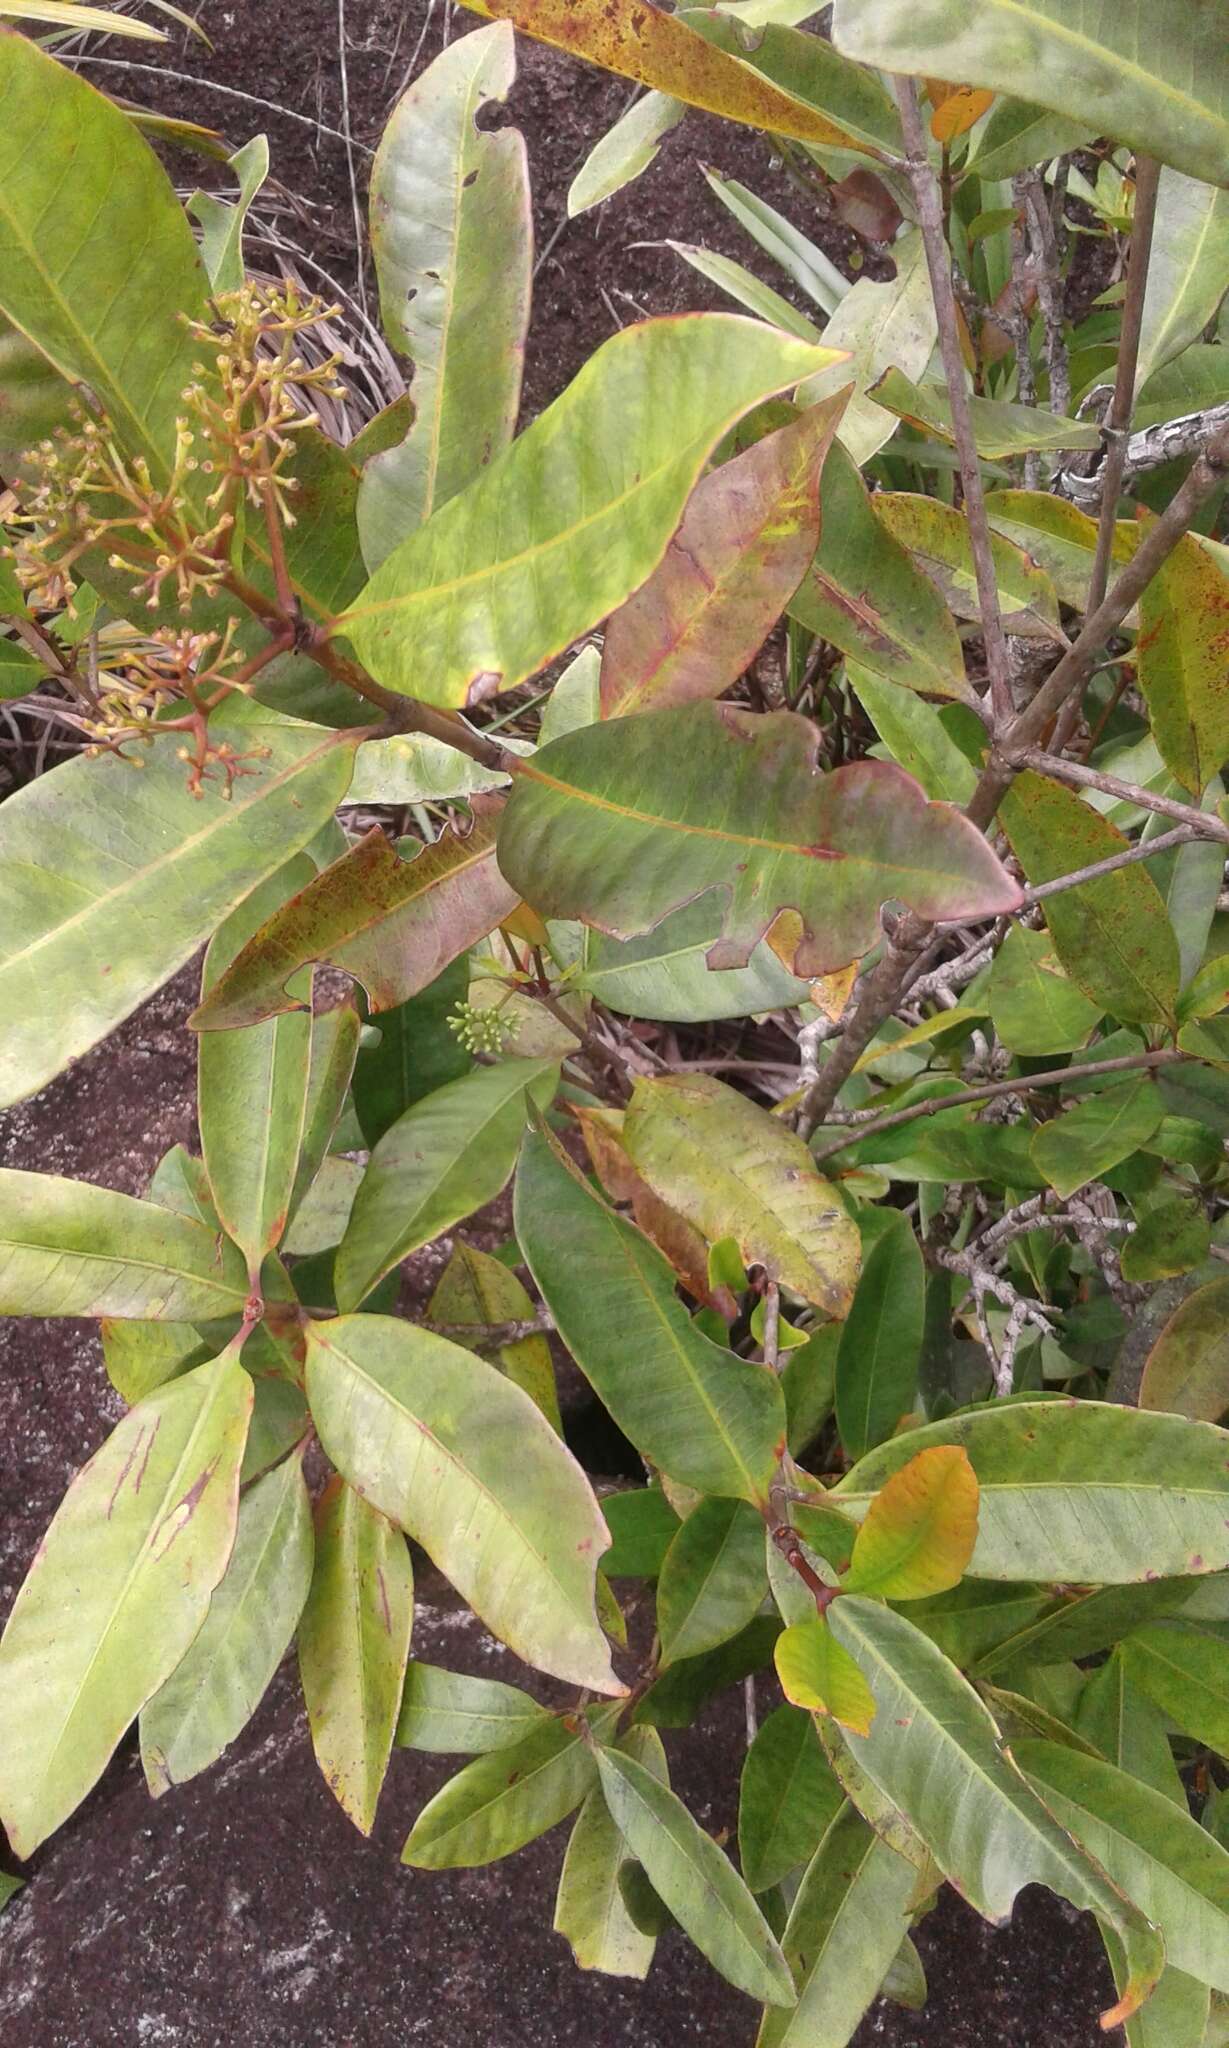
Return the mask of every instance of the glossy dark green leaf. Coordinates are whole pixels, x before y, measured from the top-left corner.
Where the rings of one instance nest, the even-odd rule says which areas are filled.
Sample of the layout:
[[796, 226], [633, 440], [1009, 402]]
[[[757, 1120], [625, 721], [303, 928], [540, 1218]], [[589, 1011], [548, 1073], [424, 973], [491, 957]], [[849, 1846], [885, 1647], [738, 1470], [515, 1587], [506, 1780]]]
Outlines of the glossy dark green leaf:
[[839, 1807], [843, 1795], [826, 1759], [810, 1714], [786, 1704], [775, 1708], [761, 1724], [748, 1751], [741, 1775], [738, 1826], [739, 1856], [744, 1877], [753, 1893], [768, 1890], [811, 1858]]
[[709, 1652], [674, 1665], [653, 1682], [636, 1709], [636, 1719], [660, 1728], [687, 1728], [709, 1698], [752, 1674], [772, 1666], [773, 1645], [781, 1633], [781, 1622], [776, 1615], [759, 1615], [736, 1637]]
[[398, 1745], [432, 1753], [474, 1755], [518, 1746], [547, 1715], [547, 1710], [517, 1688], [500, 1681], [456, 1673], [411, 1659], [407, 1669], [395, 1739]]
[[375, 1146], [334, 1264], [338, 1306], [353, 1309], [401, 1259], [495, 1198], [511, 1174], [526, 1118], [527, 1101], [544, 1108], [554, 1094], [559, 1072], [557, 1060], [507, 1060], [492, 1067], [476, 1068], [415, 1104], [394, 1123]]
[[472, 1064], [471, 1055], [447, 1025], [447, 1017], [467, 996], [470, 963], [463, 958], [456, 960], [421, 994], [379, 1015], [379, 1044], [364, 1043], [359, 1049], [354, 1068], [353, 1101], [366, 1143], [373, 1147], [393, 1123], [417, 1101], [467, 1072]]
[[699, 1826], [683, 1803], [643, 1765], [616, 1750], [599, 1746], [597, 1757], [604, 1796], [616, 1825], [662, 1899], [686, 1933], [719, 1972], [740, 1989], [773, 2005], [792, 2005], [794, 1994], [789, 1972], [780, 1949], [750, 1892], [716, 1843]]
[[767, 1593], [763, 1517], [746, 1501], [711, 1497], [701, 1501], [682, 1524], [664, 1556], [658, 1580], [656, 1612], [662, 1667], [709, 1650], [740, 1632], [756, 1613]]
[[651, 1487], [607, 1495], [603, 1500], [603, 1512], [611, 1533], [612, 1546], [603, 1559], [603, 1569], [610, 1578], [622, 1576], [656, 1578], [669, 1546], [681, 1526], [679, 1518], [659, 1487]]
[[569, 1715], [546, 1717], [514, 1746], [480, 1756], [449, 1780], [420, 1813], [402, 1851], [402, 1861], [414, 1867], [436, 1869], [485, 1865], [510, 1854], [540, 1836], [576, 1809], [596, 1780], [593, 1741], [612, 1728], [617, 1707], [590, 1707], [584, 1717]]
[[907, 1935], [916, 1872], [846, 1803], [827, 1828], [800, 1884], [783, 1937], [783, 1947], [795, 1979], [799, 2001], [794, 2011], [765, 2013], [755, 2048], [846, 2048]]
[[880, 1211], [884, 1227], [869, 1246], [853, 1303], [841, 1333], [835, 1368], [835, 1402], [838, 1427], [846, 1453], [855, 1460], [892, 1433], [914, 1404], [923, 1338], [925, 1275], [922, 1257], [908, 1219], [900, 1211]]
[[516, 1184], [515, 1221], [518, 1241], [564, 1341], [607, 1408], [647, 1458], [683, 1485], [757, 1502], [763, 1500], [785, 1426], [784, 1404], [777, 1379], [699, 1333], [678, 1297], [672, 1267], [640, 1231], [610, 1210], [542, 1130], [531, 1130], [524, 1143]]

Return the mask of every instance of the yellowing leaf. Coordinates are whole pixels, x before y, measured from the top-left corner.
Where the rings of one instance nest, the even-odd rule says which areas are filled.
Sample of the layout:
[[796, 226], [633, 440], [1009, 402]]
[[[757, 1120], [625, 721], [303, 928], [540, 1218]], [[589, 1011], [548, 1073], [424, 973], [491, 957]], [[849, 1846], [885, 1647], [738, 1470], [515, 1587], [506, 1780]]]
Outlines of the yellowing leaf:
[[934, 109], [930, 123], [931, 133], [935, 140], [946, 145], [971, 129], [992, 104], [995, 96], [993, 91], [965, 85], [941, 87], [942, 98], [935, 99], [936, 81], [929, 81]]
[[746, 1265], [759, 1264], [770, 1278], [836, 1317], [847, 1312], [859, 1263], [858, 1231], [833, 1189], [817, 1172], [805, 1142], [767, 1113], [712, 1076], [688, 1074], [637, 1081], [622, 1132], [632, 1163], [656, 1193], [698, 1227], [710, 1242], [733, 1236]]
[[945, 1592], [959, 1583], [971, 1559], [977, 1535], [979, 1485], [964, 1448], [952, 1445], [923, 1450], [890, 1478], [873, 1502], [856, 1539], [846, 1585], [848, 1591], [895, 1600], [914, 1600]]
[[816, 1616], [784, 1629], [773, 1650], [777, 1674], [787, 1699], [797, 1706], [830, 1716], [842, 1725], [863, 1736], [868, 1734], [876, 1711], [874, 1698], [856, 1662], [834, 1639], [825, 1619]]

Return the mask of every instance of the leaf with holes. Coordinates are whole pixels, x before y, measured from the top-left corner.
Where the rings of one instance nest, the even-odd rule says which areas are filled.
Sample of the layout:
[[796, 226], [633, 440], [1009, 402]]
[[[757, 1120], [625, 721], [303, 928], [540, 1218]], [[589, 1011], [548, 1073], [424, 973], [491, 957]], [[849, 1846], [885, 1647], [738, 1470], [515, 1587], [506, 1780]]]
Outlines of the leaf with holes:
[[804, 979], [834, 971], [868, 951], [877, 937], [879, 908], [888, 897], [899, 898], [924, 917], [981, 916], [1016, 907], [1020, 893], [975, 827], [947, 806], [927, 803], [916, 783], [888, 763], [860, 762], [823, 776], [816, 768], [817, 729], [791, 712], [759, 716], [728, 705], [696, 704], [589, 727], [542, 749], [519, 775], [500, 827], [499, 860], [505, 875], [544, 917], [577, 917], [620, 939], [651, 929], [681, 904], [718, 890], [725, 909], [722, 933], [706, 955], [712, 968], [742, 967], [775, 918], [786, 908], [799, 913], [790, 968]]
[[385, 127], [371, 172], [371, 238], [385, 331], [395, 352], [410, 361], [413, 421], [403, 442], [373, 456], [364, 468], [358, 499], [359, 528], [368, 569], [375, 570], [397, 543], [468, 485], [511, 439], [516, 424], [531, 293], [532, 229], [525, 141], [514, 127], [478, 128], [478, 116], [507, 100], [516, 72], [513, 31], [501, 23], [466, 35], [444, 49], [403, 94]]

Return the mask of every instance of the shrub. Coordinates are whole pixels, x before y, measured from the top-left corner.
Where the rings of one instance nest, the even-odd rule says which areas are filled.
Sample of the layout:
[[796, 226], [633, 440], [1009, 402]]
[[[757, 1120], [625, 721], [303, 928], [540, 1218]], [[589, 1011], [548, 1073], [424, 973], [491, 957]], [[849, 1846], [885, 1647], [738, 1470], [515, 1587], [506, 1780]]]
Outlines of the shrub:
[[[1, 691], [51, 704], [86, 744], [0, 812], [0, 1100], [26, 1098], [115, 1027], [202, 946], [198, 1159], [175, 1147], [140, 1200], [42, 1173], [0, 1173], [0, 1311], [96, 1318], [126, 1416], [67, 1491], [0, 1644], [0, 1815], [21, 1858], [69, 1817], [134, 1721], [155, 1798], [207, 1768], [241, 1731], [295, 1638], [316, 1759], [347, 1815], [369, 1833], [393, 1743], [471, 1757], [414, 1822], [404, 1860], [426, 1869], [493, 1861], [573, 1815], [554, 1921], [582, 1967], [642, 1977], [671, 1917], [727, 1979], [765, 2004], [759, 2048], [841, 2048], [875, 1995], [925, 1996], [910, 1930], [945, 1879], [994, 1922], [1033, 1881], [1098, 1916], [1131, 2040], [1200, 2048], [1229, 1984], [1229, 1853], [1216, 1773], [1229, 1749], [1226, 1170], [1225, 704], [1227, 353], [1215, 327], [1229, 241], [1224, 37], [1207, 0], [1075, 36], [1067, 9], [838, 0], [830, 42], [772, 17], [510, 0], [493, 12], [652, 88], [597, 146], [572, 189], [579, 210], [637, 174], [688, 104], [767, 131], [812, 202], [841, 213], [894, 274], [852, 282], [754, 193], [712, 182], [799, 289], [788, 299], [724, 257], [679, 250], [746, 310], [647, 320], [611, 336], [547, 412], [516, 434], [532, 264], [525, 150], [514, 129], [474, 123], [513, 83], [513, 27], [497, 20], [448, 47], [395, 109], [372, 172], [372, 238], [385, 330], [410, 389], [344, 446], [345, 376], [321, 302], [244, 270], [244, 214], [268, 167], [262, 137], [233, 159], [241, 201], [195, 196], [198, 239], [136, 121], [19, 32], [0, 33]], [[738, 1868], [671, 1791], [663, 1734], [745, 1682], [753, 1733], [739, 1790]], [[411, 1538], [481, 1619], [565, 1704], [413, 1660]], [[563, 1440], [554, 1365], [564, 1349], [643, 1461], [644, 1483], [600, 1499]], [[426, 1320], [397, 1315], [400, 1262], [439, 1239], [451, 1247]], [[1080, 313], [1072, 267], [1090, 237], [1123, 258], [1122, 283]], [[515, 1177], [514, 1234], [493, 1254], [456, 1233]], [[622, 1595], [655, 1581], [654, 1625], [629, 1642]]]

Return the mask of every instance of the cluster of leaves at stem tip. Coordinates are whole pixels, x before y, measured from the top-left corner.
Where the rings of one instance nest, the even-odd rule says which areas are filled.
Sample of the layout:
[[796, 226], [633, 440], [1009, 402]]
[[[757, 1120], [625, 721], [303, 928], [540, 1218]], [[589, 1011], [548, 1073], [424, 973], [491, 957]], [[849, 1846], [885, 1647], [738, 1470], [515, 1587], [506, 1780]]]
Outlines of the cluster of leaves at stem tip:
[[[1229, 52], [1215, 0], [1114, 14], [1086, 0], [839, 0], [824, 34], [789, 0], [676, 12], [579, 0], [493, 0], [394, 107], [371, 173], [371, 243], [385, 334], [403, 383], [374, 418], [348, 385], [339, 309], [259, 269], [263, 136], [231, 156], [239, 198], [198, 192], [184, 211], [137, 115], [39, 46], [41, 7], [0, 33], [0, 685], [16, 734], [52, 720], [76, 742], [0, 805], [0, 1103], [34, 1095], [205, 947], [197, 1011], [200, 1153], [168, 1152], [140, 1199], [37, 1171], [0, 1171], [0, 1313], [100, 1318], [105, 1368], [127, 1411], [68, 1489], [13, 1606], [0, 1647], [0, 1812], [14, 1859], [29, 1859], [79, 1805], [135, 1722], [151, 1795], [171, 1798], [241, 1735], [292, 1643], [324, 1784], [369, 1834], [394, 1747], [469, 1758], [411, 1821], [403, 1859], [418, 1870], [490, 1863], [568, 1821], [554, 1923], [581, 1968], [643, 1978], [671, 1921], [763, 2011], [758, 2048], [843, 2048], [874, 1998], [925, 1999], [915, 1928], [947, 1880], [992, 1923], [1034, 1882], [1096, 1916], [1133, 2048], [1214, 2048], [1229, 2016], [1229, 1282], [1228, 549], [1220, 537], [1229, 449]], [[744, 185], [675, 158], [782, 268], [781, 288], [698, 245], [673, 252], [735, 306], [615, 330], [543, 415], [517, 430], [532, 261], [527, 153], [516, 127], [475, 122], [513, 86], [516, 27], [646, 87], [575, 177], [576, 214], [638, 177], [692, 106], [764, 132], [795, 187], [791, 219]], [[716, 1840], [671, 1787], [668, 1742], [719, 1694], [750, 1740]], [[519, 1685], [415, 1658], [413, 1573], [426, 1559], [525, 1672]], [[554, 1373], [565, 1352], [637, 1454], [640, 1478], [599, 1492], [568, 1447]], [[447, 1255], [425, 1315], [397, 1314], [402, 1261], [441, 1240]], [[806, 232], [828, 219], [858, 244], [852, 280]], [[384, 1798], [414, 1800], [406, 1763]]]

